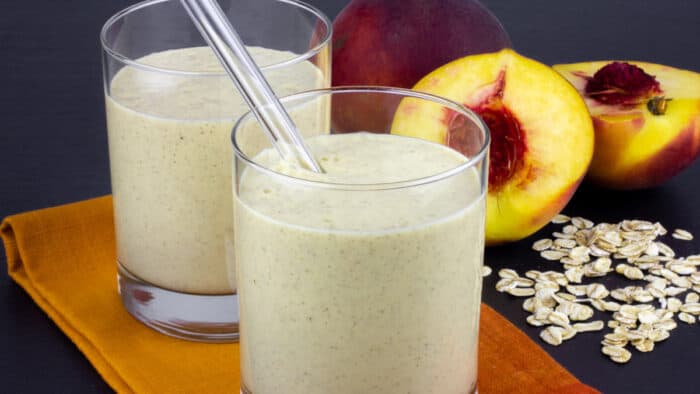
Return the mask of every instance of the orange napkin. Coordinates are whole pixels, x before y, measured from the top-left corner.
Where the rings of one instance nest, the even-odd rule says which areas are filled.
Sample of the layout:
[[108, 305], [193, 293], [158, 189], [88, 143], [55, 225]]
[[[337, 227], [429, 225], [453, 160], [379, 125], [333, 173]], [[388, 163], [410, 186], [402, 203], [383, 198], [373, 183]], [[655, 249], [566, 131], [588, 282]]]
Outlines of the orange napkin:
[[[109, 196], [11, 216], [3, 220], [0, 230], [6, 250], [9, 274], [56, 323], [86, 356], [105, 380], [118, 392], [159, 393], [238, 393], [240, 384], [238, 344], [203, 344], [174, 339], [153, 331], [133, 319], [122, 307], [116, 287], [115, 245], [113, 227], [112, 201]], [[499, 393], [597, 393], [597, 391], [581, 383], [513, 325], [484, 304], [481, 313], [479, 364], [479, 390], [480, 394]]]

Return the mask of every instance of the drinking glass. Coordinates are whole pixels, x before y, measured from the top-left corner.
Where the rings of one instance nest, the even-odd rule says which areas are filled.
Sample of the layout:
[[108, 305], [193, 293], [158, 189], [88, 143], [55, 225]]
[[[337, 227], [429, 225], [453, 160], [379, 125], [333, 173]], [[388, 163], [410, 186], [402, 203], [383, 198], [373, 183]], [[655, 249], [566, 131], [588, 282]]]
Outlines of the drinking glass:
[[[461, 105], [439, 97], [398, 88], [340, 87], [299, 93], [282, 99], [301, 131], [307, 136], [306, 142], [326, 173], [317, 175], [281, 161], [273, 148], [249, 150], [245, 146], [245, 134], [262, 132], [249, 112], [238, 121], [232, 133], [235, 178], [234, 191], [235, 264], [240, 308], [240, 357], [243, 394], [291, 393], [466, 393], [475, 391], [477, 376], [477, 345], [482, 277], [489, 132], [479, 117]], [[447, 135], [460, 144], [454, 149], [441, 143]], [[372, 115], [360, 112], [368, 103], [375, 103]]]
[[[178, 0], [152, 0], [142, 2], [125, 9], [108, 20], [102, 29], [103, 71], [116, 237], [119, 293], [126, 309], [137, 319], [160, 332], [186, 339], [210, 342], [236, 341], [238, 334], [238, 311], [235, 279], [227, 275], [227, 266], [233, 264], [232, 181], [229, 135], [234, 123], [248, 108], [211, 50], [204, 41]], [[329, 86], [331, 22], [318, 9], [296, 0], [221, 0], [220, 4], [278, 95]], [[265, 136], [259, 133], [246, 143], [252, 146], [265, 144]]]

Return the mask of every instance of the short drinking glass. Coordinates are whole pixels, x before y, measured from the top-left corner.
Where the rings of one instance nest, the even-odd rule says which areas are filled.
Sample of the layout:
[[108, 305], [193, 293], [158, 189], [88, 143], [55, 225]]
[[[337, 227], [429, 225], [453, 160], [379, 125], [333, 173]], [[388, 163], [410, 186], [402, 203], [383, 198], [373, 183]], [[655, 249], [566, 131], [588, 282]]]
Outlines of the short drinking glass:
[[[435, 96], [394, 88], [343, 87], [298, 93], [283, 99], [325, 173], [319, 175], [281, 161], [274, 149], [247, 150], [241, 137], [260, 130], [250, 113], [239, 119], [232, 136], [235, 157], [234, 212], [235, 255], [240, 309], [240, 353], [243, 394], [302, 393], [469, 393], [475, 391], [477, 376], [477, 348], [482, 275], [489, 133], [481, 118], [459, 104]], [[432, 140], [447, 133], [461, 141], [460, 152]], [[375, 111], [370, 115], [355, 110], [372, 101]]]

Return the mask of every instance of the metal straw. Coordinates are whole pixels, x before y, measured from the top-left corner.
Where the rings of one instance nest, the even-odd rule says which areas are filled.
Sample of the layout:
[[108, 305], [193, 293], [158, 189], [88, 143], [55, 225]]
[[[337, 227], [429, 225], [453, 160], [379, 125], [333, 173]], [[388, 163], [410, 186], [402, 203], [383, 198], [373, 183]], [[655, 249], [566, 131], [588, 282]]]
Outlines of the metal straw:
[[292, 120], [278, 99], [245, 47], [241, 39], [218, 4], [216, 0], [182, 0], [182, 4], [207, 43], [211, 47], [261, 125], [282, 158], [294, 162], [299, 162], [315, 172], [322, 172], [321, 168], [310, 153]]

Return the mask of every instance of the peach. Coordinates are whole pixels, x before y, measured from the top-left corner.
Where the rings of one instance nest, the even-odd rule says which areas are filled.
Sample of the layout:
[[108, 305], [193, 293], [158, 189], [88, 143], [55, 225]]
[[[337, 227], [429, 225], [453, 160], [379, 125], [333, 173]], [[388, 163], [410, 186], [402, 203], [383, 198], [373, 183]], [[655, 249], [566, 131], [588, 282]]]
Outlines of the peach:
[[[541, 228], [566, 205], [584, 176], [593, 155], [594, 137], [591, 119], [583, 100], [569, 83], [549, 67], [506, 49], [496, 53], [467, 56], [449, 63], [433, 71], [418, 82], [412, 89], [442, 96], [462, 104], [479, 114], [490, 129], [491, 138], [487, 204], [486, 237], [487, 245], [522, 239]], [[462, 134], [463, 130], [451, 124], [453, 115], [446, 113], [430, 113], [440, 110], [428, 107], [416, 109], [416, 104], [404, 99], [397, 110], [392, 127], [392, 133], [417, 137], [448, 145], [468, 156], [471, 148]]]
[[592, 62], [558, 65], [552, 66], [573, 84], [584, 98], [592, 117], [596, 135], [594, 155], [587, 178], [600, 185], [617, 189], [636, 189], [657, 186], [682, 171], [700, 154], [700, 74], [657, 64], [637, 62], [597, 61]]
[[[466, 55], [496, 51], [511, 46], [510, 39], [500, 23], [479, 1], [472, 0], [352, 0], [336, 17], [333, 24], [332, 86], [349, 85], [376, 85], [409, 88], [427, 73], [443, 64]], [[377, 105], [374, 98], [365, 100], [353, 95], [356, 100], [351, 103], [346, 96], [333, 105], [335, 130], [355, 129], [354, 121], [359, 113], [363, 114], [362, 124], [367, 125], [369, 119], [373, 120], [371, 128], [379, 130], [391, 124], [391, 114], [381, 110], [388, 104]]]

